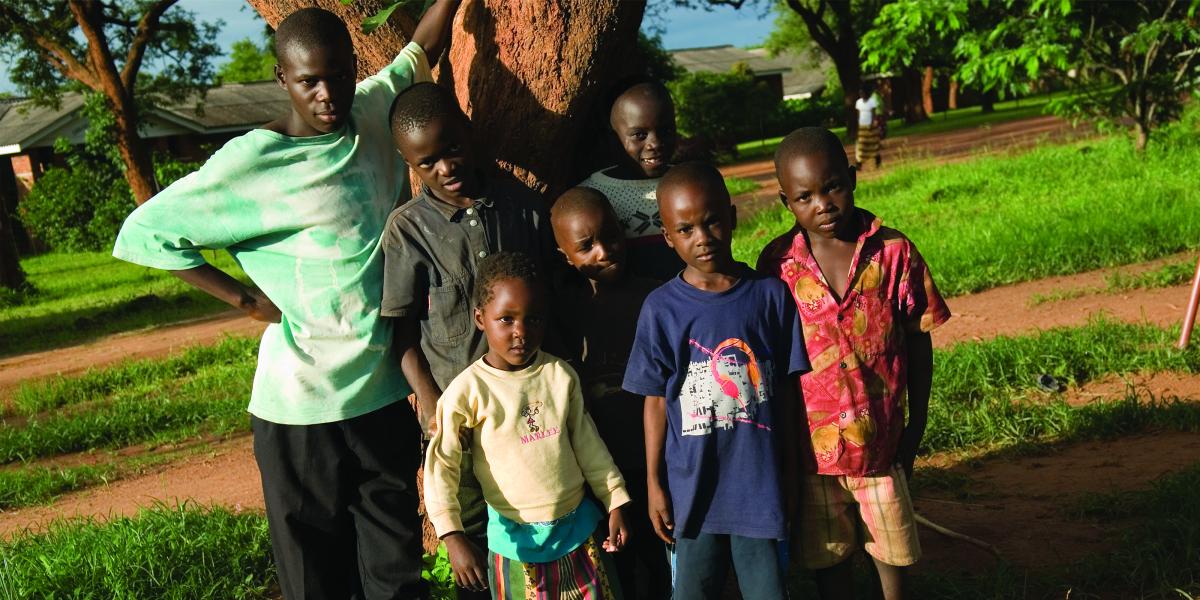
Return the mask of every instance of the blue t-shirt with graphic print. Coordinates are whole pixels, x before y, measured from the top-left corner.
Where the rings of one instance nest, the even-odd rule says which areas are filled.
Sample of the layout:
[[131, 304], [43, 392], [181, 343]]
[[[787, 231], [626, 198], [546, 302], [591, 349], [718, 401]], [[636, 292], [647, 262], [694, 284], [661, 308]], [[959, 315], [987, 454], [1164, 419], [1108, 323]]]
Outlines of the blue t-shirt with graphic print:
[[725, 292], [707, 292], [693, 287], [678, 276], [652, 292], [643, 304], [623, 387], [634, 394], [666, 397], [667, 432], [665, 446], [667, 490], [671, 497], [676, 536], [692, 538], [700, 533], [731, 534], [763, 539], [784, 539], [785, 518], [776, 449], [774, 391], [791, 380], [787, 376], [809, 370], [797, 311], [786, 286], [779, 279], [763, 276], [742, 265], [746, 275]]

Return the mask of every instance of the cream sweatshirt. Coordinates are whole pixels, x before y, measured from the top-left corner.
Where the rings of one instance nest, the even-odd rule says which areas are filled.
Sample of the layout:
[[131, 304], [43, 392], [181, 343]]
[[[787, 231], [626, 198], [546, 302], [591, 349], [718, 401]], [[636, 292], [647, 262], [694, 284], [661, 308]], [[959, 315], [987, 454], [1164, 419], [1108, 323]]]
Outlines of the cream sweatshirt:
[[551, 522], [576, 508], [583, 498], [585, 481], [608, 512], [630, 501], [622, 478], [584, 405], [578, 375], [565, 361], [541, 351], [531, 365], [519, 371], [504, 371], [488, 366], [482, 357], [458, 375], [444, 391], [437, 405], [437, 431], [432, 440], [425, 460], [424, 483], [426, 511], [439, 537], [463, 529], [457, 497], [463, 448], [459, 431], [470, 429], [473, 466], [487, 503], [505, 517], [521, 523]]

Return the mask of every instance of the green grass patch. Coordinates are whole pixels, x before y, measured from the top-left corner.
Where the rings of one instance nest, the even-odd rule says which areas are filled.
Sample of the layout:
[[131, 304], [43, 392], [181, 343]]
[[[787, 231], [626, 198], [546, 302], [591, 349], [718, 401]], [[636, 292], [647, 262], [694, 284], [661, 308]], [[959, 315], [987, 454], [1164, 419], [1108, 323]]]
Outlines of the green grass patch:
[[[115, 259], [107, 253], [55, 253], [23, 259], [21, 263], [32, 289], [23, 292], [0, 294], [0, 356], [30, 352], [77, 343], [110, 334], [207, 315], [230, 309], [227, 305], [189, 286], [165, 271], [138, 266]], [[244, 282], [249, 280], [226, 252], [205, 252], [205, 257], [216, 266]]]
[[222, 507], [198, 508], [187, 505], [174, 507], [161, 506], [140, 512], [136, 517], [116, 519], [102, 523], [87, 520], [55, 523], [46, 533], [20, 535], [0, 545], [0, 596], [7, 598], [114, 598], [199, 599], [255, 599], [272, 597], [276, 579], [266, 521], [262, 516], [250, 513], [235, 513]]
[[[1050, 99], [1049, 95], [996, 103], [994, 112], [984, 113], [979, 106], [975, 106], [936, 113], [928, 120], [909, 125], [900, 117], [888, 120], [888, 137], [939, 133], [1036, 117], [1045, 114], [1045, 107]], [[779, 136], [764, 139], [747, 141], [737, 144], [738, 155], [735, 162], [773, 157], [776, 149], [784, 136]], [[844, 140], [848, 141], [844, 125], [830, 130]]]
[[7, 469], [0, 472], [0, 511], [49, 502], [65, 493], [105, 483], [116, 476], [117, 470], [116, 465], [106, 464], [97, 464], [59, 468], [22, 466], [18, 469]]
[[735, 196], [746, 193], [756, 191], [761, 188], [758, 183], [749, 179], [731, 176], [726, 176], [724, 179], [727, 190], [731, 196]]
[[1072, 407], [1059, 397], [1048, 398], [1034, 392], [1038, 375], [1051, 374], [1060, 381], [1075, 385], [1109, 374], [1164, 371], [1200, 373], [1200, 349], [1173, 350], [1174, 332], [1151, 326], [1130, 324], [1100, 319], [1082, 327], [1054, 329], [1031, 336], [997, 338], [980, 342], [965, 342], [935, 353], [935, 369], [929, 419], [923, 447], [930, 451], [1015, 447], [1032, 444], [1112, 437], [1157, 427], [1186, 431], [1200, 431], [1200, 403], [1178, 402], [1170, 399], [1126, 400]]
[[1194, 274], [1196, 266], [1187, 262], [1168, 264], [1158, 268], [1135, 275], [1127, 275], [1119, 272], [1115, 272], [1106, 276], [1106, 290], [1115, 292], [1136, 289], [1147, 289], [1176, 286], [1189, 282]]
[[[1017, 282], [1143, 261], [1186, 250], [1200, 240], [1200, 190], [1188, 175], [1200, 158], [1200, 140], [1193, 136], [1166, 134], [1141, 157], [1124, 137], [1110, 137], [1077, 144], [1041, 147], [1020, 155], [983, 157], [968, 162], [932, 167], [903, 167], [876, 180], [861, 182], [855, 201], [910, 237], [926, 258], [943, 293], [952, 296]], [[740, 223], [733, 245], [736, 258], [754, 265], [762, 246], [794, 225], [794, 217], [782, 207], [771, 207]]]
[[[67, 407], [26, 417], [5, 417], [5, 427], [0, 427], [0, 464], [31, 460], [58, 454], [143, 444], [160, 444], [180, 441], [202, 435], [218, 435], [248, 430], [249, 422], [245, 412], [255, 368], [255, 340], [231, 338], [212, 349], [195, 349], [176, 359], [137, 362], [74, 378], [42, 384], [47, 391], [43, 407]], [[26, 410], [33, 408], [32, 393], [18, 392]], [[199, 364], [204, 357], [212, 360], [206, 364]]]

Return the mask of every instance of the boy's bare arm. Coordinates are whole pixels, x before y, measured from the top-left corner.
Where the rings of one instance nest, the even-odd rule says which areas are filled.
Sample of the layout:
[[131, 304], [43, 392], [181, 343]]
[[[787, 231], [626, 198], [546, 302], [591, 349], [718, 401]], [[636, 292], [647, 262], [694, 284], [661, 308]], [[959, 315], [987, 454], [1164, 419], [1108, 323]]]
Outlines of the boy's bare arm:
[[412, 40], [420, 45], [424, 51], [431, 67], [437, 64], [450, 36], [450, 26], [460, 0], [438, 0], [427, 10], [415, 29]]
[[249, 316], [257, 320], [272, 323], [280, 323], [282, 315], [280, 311], [262, 291], [254, 287], [247, 287], [226, 273], [209, 264], [205, 264], [191, 269], [170, 271], [173, 275], [218, 299], [245, 312]]
[[927, 422], [929, 397], [931, 389], [933, 362], [931, 337], [927, 331], [907, 336], [905, 342], [908, 361], [907, 377], [908, 381], [908, 399], [909, 415], [897, 452], [897, 461], [905, 470], [906, 476], [911, 477], [916, 454], [924, 434]]
[[660, 396], [647, 396], [645, 400], [644, 413], [644, 430], [646, 446], [648, 499], [649, 517], [656, 533], [665, 543], [674, 543], [673, 534], [673, 520], [670, 500], [662, 485], [666, 431], [666, 399]]
[[436, 405], [442, 392], [433, 377], [427, 360], [420, 347], [420, 331], [417, 319], [413, 317], [400, 317], [395, 320], [395, 338], [396, 350], [400, 357], [402, 371], [417, 398], [417, 416], [422, 430], [426, 436], [432, 436], [435, 423]]

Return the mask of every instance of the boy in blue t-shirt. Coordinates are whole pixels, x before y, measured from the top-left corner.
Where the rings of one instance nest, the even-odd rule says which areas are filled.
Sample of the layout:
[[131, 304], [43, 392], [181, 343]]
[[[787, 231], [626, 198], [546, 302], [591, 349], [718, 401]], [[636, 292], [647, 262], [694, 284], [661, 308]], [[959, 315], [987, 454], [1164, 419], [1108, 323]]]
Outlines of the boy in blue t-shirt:
[[731, 561], [743, 596], [748, 600], [786, 598], [783, 570], [776, 543], [786, 538], [798, 481], [794, 437], [788, 432], [794, 420], [798, 376], [809, 369], [795, 305], [786, 286], [734, 260], [730, 245], [736, 215], [720, 173], [709, 165], [690, 163], [671, 168], [656, 188], [665, 239], [687, 265], [681, 274], [651, 293], [643, 304], [623, 388], [646, 396], [645, 419], [649, 516], [659, 537], [675, 546], [675, 598], [719, 598]]

